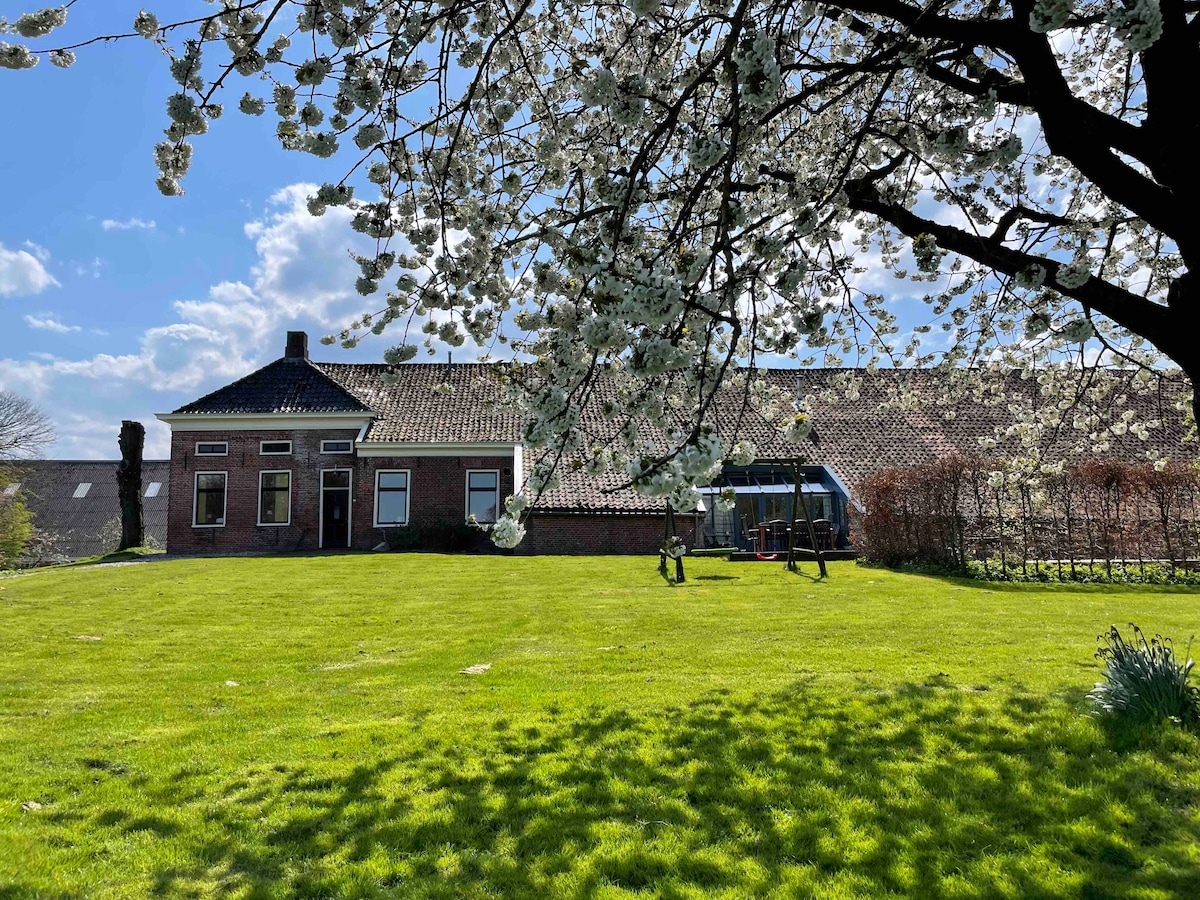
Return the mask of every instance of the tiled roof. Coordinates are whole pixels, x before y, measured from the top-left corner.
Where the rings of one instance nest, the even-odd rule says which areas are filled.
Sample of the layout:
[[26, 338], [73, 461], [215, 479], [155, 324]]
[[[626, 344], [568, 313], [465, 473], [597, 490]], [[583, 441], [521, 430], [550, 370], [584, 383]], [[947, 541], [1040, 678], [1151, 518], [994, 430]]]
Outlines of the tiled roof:
[[[928, 370], [819, 370], [787, 371], [787, 377], [799, 377], [799, 394], [808, 397], [813, 412], [814, 434], [807, 455], [808, 461], [827, 465], [850, 486], [863, 477], [882, 468], [914, 466], [952, 454], [977, 455], [984, 452], [979, 442], [1016, 422], [1015, 414], [1003, 403], [950, 399], [943, 374]], [[1152, 429], [1146, 442], [1131, 434], [1112, 439], [1106, 458], [1133, 463], [1145, 462], [1148, 449], [1182, 461], [1196, 457], [1197, 444], [1182, 442], [1187, 432], [1182, 414], [1172, 406], [1180, 393], [1161, 397], [1155, 393], [1127, 391], [1127, 408], [1135, 409], [1139, 420], [1160, 419], [1163, 427]], [[1070, 455], [1077, 435], [1068, 422], [1056, 440], [1048, 441], [1042, 452], [1051, 460]], [[1005, 387], [1005, 394], [1036, 404], [1039, 390], [1036, 381], [1025, 381], [1014, 375]], [[1014, 437], [986, 452], [1000, 458], [1030, 453]], [[901, 410], [880, 408], [904, 391], [910, 391], [918, 400]], [[835, 385], [849, 377], [857, 383], [857, 394], [850, 400]], [[1187, 389], [1186, 382], [1179, 382], [1179, 393]], [[781, 370], [773, 370], [770, 377], [779, 377]]]
[[323, 372], [322, 368], [306, 359], [284, 357], [232, 383], [175, 410], [175, 414], [244, 414], [369, 412], [369, 408]]
[[[4, 464], [13, 471], [12, 479], [21, 483], [19, 492], [33, 519], [34, 526], [55, 536], [53, 551], [70, 559], [96, 555], [116, 549], [120, 534], [120, 512], [116, 476], [118, 461], [20, 460]], [[154, 481], [160, 484], [157, 495], [143, 499], [146, 536], [162, 547], [166, 545], [170, 462], [163, 460], [143, 461], [142, 477], [144, 493]], [[91, 483], [86, 495], [80, 499], [74, 496], [82, 483]]]
[[[481, 364], [452, 364], [409, 363], [394, 368], [398, 380], [390, 385], [384, 383], [383, 375], [394, 369], [382, 364], [315, 363], [316, 367], [376, 414], [364, 440], [371, 442], [517, 442], [520, 438], [520, 420], [515, 414], [496, 409], [501, 393], [494, 366]], [[443, 382], [450, 386], [449, 392], [438, 392]]]
[[[785, 441], [776, 424], [751, 409], [740, 392], [729, 387], [718, 396], [711, 416], [725, 442], [747, 438], [756, 444], [760, 459], [795, 457], [798, 449], [808, 463], [827, 465], [849, 486], [880, 468], [916, 465], [953, 453], [979, 454], [981, 441], [1016, 421], [1006, 404], [948, 400], [946, 374], [929, 370], [765, 369], [755, 372], [785, 397], [783, 416], [796, 396], [806, 397], [815, 425], [814, 435], [799, 448]], [[371, 442], [475, 443], [520, 441], [521, 417], [500, 407], [499, 368], [484, 364], [411, 363], [392, 368], [382, 364], [315, 363], [286, 358], [178, 410], [182, 413], [371, 411], [374, 417], [364, 439]], [[558, 472], [562, 484], [542, 497], [542, 509], [581, 511], [661, 511], [663, 502], [620, 486], [624, 478], [619, 472], [597, 478], [568, 463]], [[1114, 439], [1108, 458], [1141, 462], [1150, 448], [1179, 459], [1195, 456], [1196, 444], [1183, 445], [1183, 415], [1172, 407], [1173, 399], [1129, 391], [1129, 406], [1137, 410], [1139, 419], [1158, 418], [1164, 423], [1144, 442], [1131, 435]], [[613, 381], [599, 377], [582, 413], [582, 428], [592, 439], [611, 434], [621, 424], [606, 420], [601, 412], [604, 400], [619, 400]], [[1037, 402], [1038, 383], [1013, 377], [1005, 393]], [[1013, 438], [990, 452], [1000, 457], [1024, 452]], [[906, 392], [917, 399], [900, 409], [883, 408]], [[1067, 434], [1048, 450], [1051, 456], [1068, 453]], [[642, 434], [651, 445], [664, 443], [648, 428]], [[385, 385], [384, 374], [395, 373], [396, 383]], [[535, 454], [525, 453], [527, 468]]]

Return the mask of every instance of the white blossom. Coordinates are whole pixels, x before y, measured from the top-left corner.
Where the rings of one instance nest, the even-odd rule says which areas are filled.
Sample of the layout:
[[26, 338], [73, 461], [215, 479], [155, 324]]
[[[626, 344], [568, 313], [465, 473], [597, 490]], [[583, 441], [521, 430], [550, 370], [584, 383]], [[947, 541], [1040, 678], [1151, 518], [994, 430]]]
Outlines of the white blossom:
[[492, 528], [491, 537], [494, 544], [499, 548], [510, 549], [517, 547], [525, 536], [525, 526], [508, 514], [499, 518]]
[[37, 38], [48, 34], [65, 23], [67, 16], [67, 11], [65, 7], [46, 8], [36, 12], [23, 14], [11, 25], [11, 30], [24, 38]]
[[157, 35], [160, 26], [157, 17], [152, 13], [142, 9], [135, 18], [133, 28], [136, 33], [147, 39], [154, 39]]

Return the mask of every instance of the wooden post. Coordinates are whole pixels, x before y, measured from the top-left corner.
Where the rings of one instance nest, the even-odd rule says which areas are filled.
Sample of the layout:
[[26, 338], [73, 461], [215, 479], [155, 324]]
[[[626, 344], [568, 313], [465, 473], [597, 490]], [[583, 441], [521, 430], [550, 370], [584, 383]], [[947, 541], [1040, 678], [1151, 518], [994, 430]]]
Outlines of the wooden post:
[[671, 533], [671, 523], [670, 519], [671, 511], [670, 505], [668, 500], [664, 520], [664, 536], [660, 553], [660, 564], [659, 569], [661, 574], [665, 579], [667, 576], [667, 550]]
[[119, 551], [142, 546], [144, 542], [144, 519], [142, 499], [142, 466], [145, 428], [139, 421], [123, 420], [120, 431], [119, 444], [122, 458], [117, 470], [118, 493], [121, 512], [121, 537]]
[[[676, 531], [675, 518], [673, 509], [668, 500], [667, 509], [667, 529], [669, 538], [676, 536]], [[676, 578], [676, 582], [681, 584], [684, 580], [684, 569], [682, 556], [675, 557]]]
[[798, 459], [794, 465], [794, 482], [793, 505], [791, 520], [788, 536], [788, 551], [786, 569], [793, 572], [797, 571], [797, 567], [795, 555], [796, 531], [798, 521], [799, 505], [802, 501], [800, 463]]
[[[804, 512], [808, 533], [818, 564], [820, 575], [823, 578], [827, 576], [827, 569], [822, 549], [818, 546], [810, 510], [808, 505], [801, 496], [801, 505]], [[797, 487], [799, 489], [802, 476], [800, 459], [794, 462]]]

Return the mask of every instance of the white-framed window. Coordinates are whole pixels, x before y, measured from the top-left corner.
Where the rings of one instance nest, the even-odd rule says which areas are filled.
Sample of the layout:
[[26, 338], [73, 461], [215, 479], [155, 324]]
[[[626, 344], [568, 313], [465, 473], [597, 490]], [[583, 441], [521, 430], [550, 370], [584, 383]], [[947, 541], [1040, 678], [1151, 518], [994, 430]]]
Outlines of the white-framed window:
[[289, 440], [280, 440], [276, 441], [260, 441], [260, 455], [290, 455], [292, 452], [292, 442]]
[[153, 481], [145, 489], [143, 496], [146, 499], [157, 497], [162, 487], [162, 482]]
[[228, 442], [197, 442], [195, 446], [195, 456], [224, 456], [228, 454]]
[[224, 527], [226, 522], [227, 472], [195, 472], [193, 515], [193, 527], [200, 528]]
[[353, 441], [349, 439], [344, 440], [322, 440], [320, 453], [330, 455], [347, 455], [352, 453], [353, 449]]
[[82, 499], [86, 497], [90, 490], [92, 483], [90, 482], [80, 482], [77, 486], [72, 495], [73, 499]]
[[497, 520], [499, 507], [499, 470], [490, 469], [488, 470], [468, 470], [466, 476], [466, 519], [485, 524], [493, 523]]
[[374, 505], [374, 527], [382, 527], [406, 525], [409, 517], [409, 501], [410, 471], [406, 470], [376, 470]]
[[291, 470], [267, 470], [260, 472], [258, 516], [258, 526], [281, 526], [290, 524], [291, 486]]

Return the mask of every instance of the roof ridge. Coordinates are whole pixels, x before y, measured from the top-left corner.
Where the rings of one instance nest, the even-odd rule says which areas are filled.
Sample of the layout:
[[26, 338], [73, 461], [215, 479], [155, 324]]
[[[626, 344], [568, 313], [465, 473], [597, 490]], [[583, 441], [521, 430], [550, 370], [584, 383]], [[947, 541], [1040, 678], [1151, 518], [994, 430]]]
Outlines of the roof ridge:
[[306, 357], [302, 361], [310, 368], [335, 387], [345, 396], [362, 407], [363, 411], [374, 412], [374, 410], [330, 375], [326, 372], [322, 370], [319, 364]]

